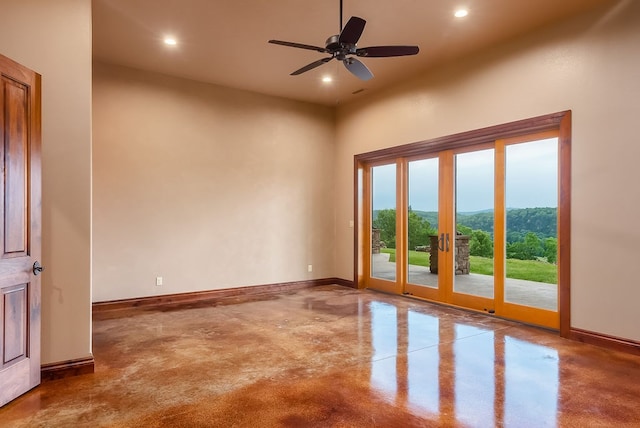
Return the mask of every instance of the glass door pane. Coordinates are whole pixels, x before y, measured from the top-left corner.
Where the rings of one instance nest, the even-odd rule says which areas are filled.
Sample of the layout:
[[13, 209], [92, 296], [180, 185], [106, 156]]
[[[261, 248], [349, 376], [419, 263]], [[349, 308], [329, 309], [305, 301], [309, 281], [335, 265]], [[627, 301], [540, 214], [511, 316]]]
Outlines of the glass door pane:
[[372, 208], [371, 217], [372, 221], [371, 242], [371, 277], [392, 281], [396, 281], [396, 163], [371, 167], [372, 185], [371, 195], [372, 201]]
[[509, 145], [505, 147], [505, 206], [507, 210], [506, 217], [506, 261], [505, 302], [550, 310], [557, 311], [557, 253], [558, 159], [558, 138], [551, 138], [532, 142]]
[[494, 298], [494, 261], [493, 256], [494, 238], [494, 148], [459, 154], [455, 155], [455, 226], [454, 236], [449, 237], [448, 244], [454, 252], [454, 292], [489, 298]]
[[408, 188], [407, 236], [408, 283], [434, 288], [438, 288], [438, 190], [439, 158], [431, 158], [408, 162]]

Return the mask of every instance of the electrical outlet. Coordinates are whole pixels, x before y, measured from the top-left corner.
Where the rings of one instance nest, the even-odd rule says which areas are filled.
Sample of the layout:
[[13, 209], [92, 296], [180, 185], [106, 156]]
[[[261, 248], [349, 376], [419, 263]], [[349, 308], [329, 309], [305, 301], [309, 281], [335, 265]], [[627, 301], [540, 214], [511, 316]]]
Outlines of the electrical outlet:
[[313, 271], [313, 267], [310, 263], [308, 266], [308, 272], [312, 272]]
[[161, 276], [157, 276], [159, 277], [156, 277], [156, 286], [162, 286], [163, 284], [163, 278]]

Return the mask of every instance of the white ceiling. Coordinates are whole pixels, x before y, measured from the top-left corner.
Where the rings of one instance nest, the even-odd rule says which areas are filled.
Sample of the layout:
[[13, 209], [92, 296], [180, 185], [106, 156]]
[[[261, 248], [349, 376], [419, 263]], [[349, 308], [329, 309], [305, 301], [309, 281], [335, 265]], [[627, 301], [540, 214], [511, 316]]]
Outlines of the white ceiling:
[[[420, 46], [419, 55], [407, 57], [362, 59], [376, 77], [364, 83], [348, 72], [341, 63], [335, 60], [299, 76], [289, 76], [291, 72], [326, 55], [317, 52], [268, 44], [268, 39], [277, 39], [324, 47], [326, 38], [339, 32], [339, 0], [93, 0], [93, 56], [97, 60], [240, 89], [327, 105], [347, 102], [359, 96], [351, 94], [361, 89], [371, 92], [421, 73], [444, 62], [463, 56], [582, 12], [613, 0], [344, 0], [344, 21], [355, 15], [365, 19], [367, 24], [358, 46], [405, 44]], [[470, 15], [462, 19], [454, 18], [453, 13], [458, 6], [467, 6]], [[173, 35], [178, 41], [178, 46], [170, 47], [161, 43], [165, 35]], [[328, 85], [320, 82], [324, 75], [331, 75], [335, 81]]]

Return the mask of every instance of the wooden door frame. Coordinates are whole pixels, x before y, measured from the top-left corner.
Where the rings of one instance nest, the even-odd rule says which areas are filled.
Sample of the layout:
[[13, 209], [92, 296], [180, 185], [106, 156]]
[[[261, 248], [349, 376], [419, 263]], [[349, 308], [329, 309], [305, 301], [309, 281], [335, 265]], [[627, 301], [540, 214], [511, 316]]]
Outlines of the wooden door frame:
[[[502, 236], [502, 241], [495, 247], [500, 250], [500, 254], [495, 256], [494, 260], [501, 260], [496, 275], [503, 282], [502, 287], [496, 287], [500, 292], [500, 296], [496, 296], [496, 313], [508, 318], [531, 320], [535, 318], [537, 323], [548, 326], [555, 326], [559, 325], [560, 306], [554, 311], [526, 306], [505, 300], [506, 258], [504, 252], [506, 248], [506, 236]], [[496, 140], [496, 148], [500, 155], [496, 157], [499, 161], [496, 165], [496, 171], [500, 170], [500, 193], [496, 192], [496, 206], [501, 207], [498, 215], [496, 213], [494, 230], [505, 230], [506, 224], [505, 194], [506, 190], [506, 180], [504, 175], [506, 171], [506, 151], [508, 146], [553, 138], [558, 138], [558, 159], [560, 159], [560, 152], [559, 130], [551, 130], [538, 133]], [[558, 180], [560, 180], [560, 165], [558, 165]], [[560, 268], [560, 262], [557, 267]]]
[[[405, 189], [409, 190], [409, 163], [429, 159], [436, 159], [438, 163], [437, 185], [438, 189], [437, 203], [438, 207], [438, 236], [449, 214], [446, 210], [442, 210], [441, 207], [446, 207], [446, 191], [440, 191], [441, 187], [448, 188], [448, 169], [447, 171], [448, 159], [443, 159], [443, 152], [434, 152], [422, 155], [404, 158], [407, 172], [404, 176], [405, 184]], [[446, 281], [449, 270], [448, 265], [450, 261], [447, 257], [443, 256], [438, 258], [438, 288], [408, 282], [408, 274], [404, 284], [403, 293], [425, 299], [444, 302], [448, 297], [444, 294], [448, 291], [439, 285]], [[408, 200], [401, 208], [404, 212], [408, 211], [409, 205]], [[408, 254], [409, 247], [405, 246], [402, 250], [404, 254]], [[405, 260], [405, 264], [408, 265], [408, 260]], [[404, 236], [408, 235], [407, 229]]]
[[[372, 183], [372, 169], [379, 166], [392, 165], [396, 165], [396, 189], [400, 188], [404, 188], [403, 177], [404, 167], [395, 159], [390, 159], [386, 161], [372, 162], [362, 166], [362, 173], [363, 179], [361, 201], [362, 212], [372, 212], [372, 198], [368, 195], [371, 195]], [[372, 264], [370, 257], [365, 257], [362, 264], [361, 274], [361, 278], [369, 277], [370, 286], [376, 290], [395, 294], [400, 294], [402, 290], [398, 287], [403, 281], [403, 273], [401, 268], [403, 261], [400, 248], [396, 248], [396, 272], [394, 281], [373, 277], [371, 275]], [[371, 234], [361, 233], [363, 250], [372, 247]], [[401, 236], [405, 231], [405, 226], [397, 214], [396, 216], [396, 236]], [[371, 216], [364, 216], [361, 226], [363, 230], [372, 230], [372, 225]], [[396, 192], [395, 198], [396, 202], [396, 207], [401, 206], [404, 202], [404, 192]], [[363, 272], [369, 272], [368, 276]]]
[[419, 156], [426, 153], [458, 149], [526, 135], [556, 130], [558, 134], [559, 156], [558, 174], [559, 188], [558, 219], [558, 297], [559, 329], [561, 337], [569, 337], [571, 325], [570, 279], [571, 255], [570, 247], [571, 233], [571, 110], [550, 114], [432, 139], [355, 155], [354, 160], [354, 220], [358, 223], [354, 230], [354, 283], [359, 288], [366, 287], [364, 271], [368, 240], [364, 222], [362, 220], [364, 186], [360, 187], [359, 178], [367, 165], [374, 162], [389, 162], [401, 157]]
[[[487, 149], [492, 149], [494, 153], [494, 200], [493, 204], [494, 214], [494, 258], [494, 277], [493, 297], [489, 298], [472, 294], [460, 293], [455, 291], [454, 282], [447, 303], [479, 311], [485, 311], [492, 307], [496, 316], [497, 316], [558, 330], [559, 324], [559, 309], [551, 310], [505, 301], [506, 271], [506, 217], [507, 213], [505, 204], [506, 178], [506, 148], [513, 145], [549, 139], [558, 139], [557, 147], [559, 150], [559, 129], [555, 129], [531, 134], [525, 134], [505, 139], [496, 139], [493, 144], [485, 146], [470, 146], [462, 150], [454, 150], [454, 156], [463, 153]], [[457, 172], [453, 170], [452, 175], [456, 176]], [[456, 230], [453, 226], [448, 230]], [[457, 165], [453, 168], [457, 170]]]

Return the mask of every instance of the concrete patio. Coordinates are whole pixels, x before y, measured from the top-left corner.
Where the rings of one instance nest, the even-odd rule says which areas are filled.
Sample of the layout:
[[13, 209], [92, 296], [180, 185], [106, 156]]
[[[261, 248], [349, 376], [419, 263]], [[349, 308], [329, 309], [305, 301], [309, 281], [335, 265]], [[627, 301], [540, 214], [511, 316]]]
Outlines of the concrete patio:
[[[557, 311], [557, 285], [525, 280], [506, 278], [505, 283], [505, 301], [518, 304], [550, 310]], [[472, 273], [467, 275], [456, 275], [454, 281], [454, 291], [456, 292], [480, 296], [489, 298], [493, 298], [493, 276]], [[395, 280], [396, 262], [389, 262], [390, 254], [386, 253], [373, 254], [372, 267], [374, 277], [384, 279]], [[431, 273], [428, 267], [409, 265], [409, 283], [428, 286], [438, 288], [438, 275]]]

